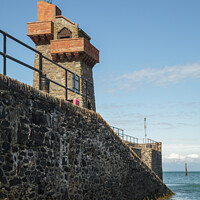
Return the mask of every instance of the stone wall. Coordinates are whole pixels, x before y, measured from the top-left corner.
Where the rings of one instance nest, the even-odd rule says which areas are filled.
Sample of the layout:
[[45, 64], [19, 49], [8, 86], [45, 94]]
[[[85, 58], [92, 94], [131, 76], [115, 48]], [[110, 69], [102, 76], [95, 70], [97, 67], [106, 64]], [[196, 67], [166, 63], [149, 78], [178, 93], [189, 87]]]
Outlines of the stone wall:
[[59, 39], [57, 38], [58, 32], [59, 32], [65, 27], [72, 32], [72, 38], [78, 38], [78, 24], [76, 24], [70, 21], [64, 17], [62, 16], [58, 16], [56, 19], [55, 23], [54, 24], [54, 40], [55, 40]]
[[155, 199], [166, 194], [170, 194], [170, 190], [165, 185], [137, 156], [113, 131], [100, 115], [96, 113], [56, 98], [7, 77], [0, 75], [0, 199], [44, 199], [95, 200], [99, 199], [132, 200]]
[[[72, 73], [68, 72], [67, 79], [67, 84], [68, 89], [67, 100], [71, 101], [76, 97], [80, 102], [80, 106], [88, 108], [96, 112], [95, 102], [93, 79], [92, 69], [97, 62], [99, 62], [99, 52], [90, 42], [90, 38], [83, 30], [78, 27], [78, 25], [61, 15], [61, 11], [55, 5], [42, 1], [38, 1], [37, 5], [37, 9], [38, 21], [27, 24], [27, 34], [33, 41], [36, 45], [36, 50], [42, 53], [42, 55], [57, 63], [67, 69], [76, 74], [80, 77], [80, 88], [73, 92], [71, 91], [74, 90], [71, 86]], [[47, 77], [65, 87], [66, 83], [65, 70], [46, 60], [42, 58], [42, 66], [43, 74], [46, 74]], [[66, 94], [65, 89], [55, 84], [50, 83], [50, 94], [51, 94], [58, 98], [66, 99]], [[37, 90], [39, 87], [39, 73], [34, 71], [33, 85]], [[64, 34], [62, 38], [58, 37], [59, 32], [64, 29], [66, 29], [71, 33], [69, 37]], [[34, 67], [38, 69], [39, 67], [39, 56], [36, 52], [35, 58]], [[86, 83], [85, 79], [89, 81], [86, 88]], [[90, 85], [93, 85], [91, 88]], [[87, 95], [87, 100], [86, 97], [86, 93]]]
[[153, 150], [152, 151], [152, 170], [162, 179], [163, 179], [162, 168], [162, 156], [161, 152]]
[[[88, 96], [93, 98], [91, 101], [88, 97], [88, 103], [86, 102], [86, 98], [80, 95], [75, 93], [68, 90], [68, 100], [71, 101], [75, 98], [79, 99], [81, 107], [87, 107], [89, 102], [91, 105], [91, 109], [95, 111], [96, 110], [95, 101], [94, 88], [93, 77], [92, 68], [80, 60], [76, 60], [74, 57], [69, 63], [66, 58], [62, 61], [58, 61], [57, 63], [76, 74], [86, 79], [92, 83], [93, 87], [88, 87], [87, 94]], [[44, 59], [43, 60], [43, 73], [49, 78], [64, 86], [65, 86], [65, 70], [61, 69], [56, 65]], [[56, 41], [58, 32], [65, 27], [69, 29], [72, 33], [73, 38], [78, 38], [78, 24], [75, 24], [62, 16], [58, 16], [54, 24], [54, 38]], [[55, 84], [50, 83], [50, 94], [58, 98], [65, 99], [65, 89]], [[44, 44], [41, 43], [36, 45], [36, 50], [42, 53], [46, 57], [52, 60], [50, 45], [48, 42]], [[34, 71], [33, 83], [33, 87], [39, 89], [39, 73]], [[80, 93], [86, 95], [86, 89], [85, 82], [82, 78], [80, 81]], [[39, 56], [36, 52], [35, 57], [34, 67], [38, 69], [39, 67]], [[72, 74], [68, 72], [67, 78], [68, 86], [71, 90], [71, 80]]]
[[162, 157], [161, 142], [157, 142], [157, 143], [151, 145], [147, 144], [145, 149], [145, 145], [143, 144], [136, 144], [128, 142], [125, 142], [137, 155], [150, 169], [154, 171], [157, 176], [161, 179], [163, 178], [162, 171]]
[[[95, 97], [94, 91], [93, 75], [92, 72], [91, 68], [86, 65], [80, 61], [75, 61], [75, 60], [71, 62], [58, 62], [58, 64], [80, 76], [84, 77], [93, 84], [93, 87], [88, 89], [88, 96], [91, 97], [89, 96]], [[43, 59], [43, 73], [46, 74], [47, 78], [49, 78], [54, 81], [55, 81], [60, 84], [65, 86], [65, 70], [62, 69], [56, 65], [52, 63], [47, 60]], [[65, 89], [55, 84], [51, 83], [50, 84], [50, 94], [58, 98], [65, 99]], [[86, 101], [85, 97], [80, 96], [80, 95], [68, 90], [68, 100], [71, 101], [75, 98], [79, 99], [81, 108], [82, 107], [86, 107]], [[36, 50], [40, 52], [45, 56], [50, 59], [53, 59], [51, 58], [50, 49], [50, 44], [41, 45], [43, 44], [39, 45], [36, 45]], [[37, 89], [39, 89], [39, 73], [34, 71], [33, 82], [33, 87]], [[80, 91], [82, 94], [86, 94], [86, 89], [85, 82], [81, 78], [80, 83]], [[35, 68], [39, 68], [39, 56], [36, 52], [35, 56], [35, 60], [34, 64]], [[72, 74], [68, 72], [67, 79], [68, 84], [68, 88], [71, 88], [71, 80]], [[95, 98], [91, 101], [91, 108], [92, 110], [96, 110], [95, 103]], [[89, 102], [89, 97], [88, 100]]]

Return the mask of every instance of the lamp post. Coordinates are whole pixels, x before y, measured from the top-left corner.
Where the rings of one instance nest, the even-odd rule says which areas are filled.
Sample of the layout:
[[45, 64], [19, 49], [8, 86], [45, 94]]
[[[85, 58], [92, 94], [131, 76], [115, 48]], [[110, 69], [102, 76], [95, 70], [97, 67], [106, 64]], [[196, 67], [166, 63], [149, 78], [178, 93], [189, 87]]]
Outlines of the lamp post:
[[144, 119], [144, 123], [145, 135], [145, 149], [146, 147], [146, 136], [147, 138], [146, 129], [146, 116]]

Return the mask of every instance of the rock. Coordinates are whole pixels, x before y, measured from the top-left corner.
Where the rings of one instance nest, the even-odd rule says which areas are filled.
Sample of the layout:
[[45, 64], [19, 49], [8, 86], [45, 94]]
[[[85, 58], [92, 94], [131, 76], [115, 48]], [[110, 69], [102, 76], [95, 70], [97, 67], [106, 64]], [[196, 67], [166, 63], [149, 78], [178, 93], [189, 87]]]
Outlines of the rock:
[[21, 179], [17, 178], [13, 178], [15, 179], [10, 180], [9, 185], [10, 183], [10, 186], [20, 185], [21, 183]]
[[3, 164], [3, 168], [5, 172], [10, 172], [11, 171], [13, 167], [12, 168], [12, 164], [8, 163], [7, 162], [4, 166]]
[[3, 177], [3, 172], [1, 168], [0, 169], [0, 177]]
[[5, 129], [9, 128], [10, 124], [11, 123], [6, 120], [4, 120], [3, 122], [2, 120], [0, 127], [2, 128], [0, 129]]
[[10, 152], [10, 144], [8, 142], [4, 142], [2, 145], [3, 152], [8, 153]]
[[0, 158], [0, 163], [1, 165], [4, 161], [4, 156], [1, 155]]
[[5, 112], [5, 111], [4, 107], [0, 104], [0, 119], [4, 119], [6, 117]]
[[25, 134], [25, 132], [21, 130], [18, 130], [17, 135], [17, 143], [20, 144], [25, 144], [28, 140], [28, 134]]

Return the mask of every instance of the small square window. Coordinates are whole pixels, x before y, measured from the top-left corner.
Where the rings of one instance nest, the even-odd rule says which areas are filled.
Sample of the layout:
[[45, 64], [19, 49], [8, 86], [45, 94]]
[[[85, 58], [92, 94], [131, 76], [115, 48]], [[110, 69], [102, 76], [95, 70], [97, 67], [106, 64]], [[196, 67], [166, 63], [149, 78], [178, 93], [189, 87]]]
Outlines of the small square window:
[[71, 80], [71, 86], [72, 90], [73, 90], [78, 93], [80, 93], [80, 78], [77, 76], [73, 74], [72, 73]]

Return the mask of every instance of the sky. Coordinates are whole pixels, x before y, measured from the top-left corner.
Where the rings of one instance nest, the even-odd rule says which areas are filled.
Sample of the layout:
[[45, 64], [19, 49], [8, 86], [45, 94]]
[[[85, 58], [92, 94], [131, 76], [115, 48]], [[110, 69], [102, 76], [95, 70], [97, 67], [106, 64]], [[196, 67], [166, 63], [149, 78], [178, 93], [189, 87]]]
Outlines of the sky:
[[[163, 146], [163, 171], [183, 171], [187, 161], [189, 171], [200, 171], [200, 48], [200, 14], [199, 10], [200, 0], [126, 0], [122, 1], [116, 0], [102, 1], [88, 0], [77, 0], [71, 1], [52, 0], [62, 11], [62, 15], [79, 25], [92, 38], [91, 42], [100, 52], [100, 63], [93, 68], [97, 112], [111, 125], [124, 129], [126, 134], [140, 138], [144, 138], [144, 117], [147, 117], [147, 137], [157, 141], [161, 141]], [[0, 0], [0, 28], [33, 47], [34, 45], [30, 38], [26, 36], [27, 22], [36, 22], [37, 10], [37, 0]], [[8, 64], [8, 76], [12, 77], [27, 84], [32, 85], [32, 71], [10, 62]], [[33, 66], [34, 54], [8, 41], [8, 54], [13, 55]], [[0, 56], [0, 73], [2, 73], [2, 60]], [[0, 49], [2, 52], [2, 36], [0, 36]]]

